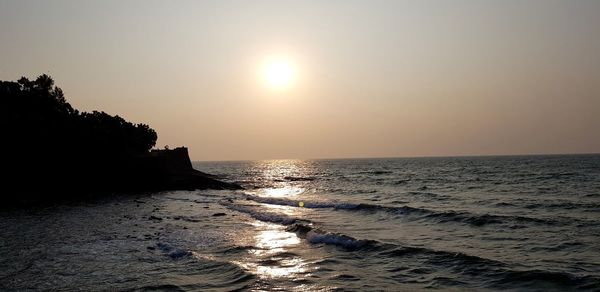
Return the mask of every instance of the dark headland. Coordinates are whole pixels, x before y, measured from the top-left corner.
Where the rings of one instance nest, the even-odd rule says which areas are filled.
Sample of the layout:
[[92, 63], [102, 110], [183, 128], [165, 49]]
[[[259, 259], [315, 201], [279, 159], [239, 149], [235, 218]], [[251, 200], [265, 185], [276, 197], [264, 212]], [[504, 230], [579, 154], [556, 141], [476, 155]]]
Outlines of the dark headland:
[[146, 124], [133, 124], [118, 116], [113, 116], [104, 112], [81, 112], [71, 106], [66, 100], [62, 90], [54, 85], [53, 79], [45, 74], [33, 80], [24, 77], [16, 81], [0, 81], [0, 129], [2, 138], [1, 149], [3, 163], [2, 170], [3, 193], [0, 198], [6, 203], [25, 202], [50, 202], [62, 199], [78, 199], [116, 194], [135, 193], [151, 191], [186, 189], [241, 189], [239, 185], [222, 181], [215, 176], [195, 170], [191, 164], [187, 148], [183, 147], [167, 150], [152, 150], [156, 143], [157, 133]]

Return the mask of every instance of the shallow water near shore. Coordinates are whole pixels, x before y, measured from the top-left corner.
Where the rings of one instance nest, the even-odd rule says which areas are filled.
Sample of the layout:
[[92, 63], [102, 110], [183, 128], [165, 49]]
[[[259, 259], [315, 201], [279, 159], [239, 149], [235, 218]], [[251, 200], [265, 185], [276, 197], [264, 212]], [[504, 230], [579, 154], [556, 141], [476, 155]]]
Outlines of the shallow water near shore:
[[0, 211], [0, 290], [51, 289], [82, 290], [188, 290], [205, 291], [256, 290], [385, 291], [438, 289], [449, 290], [535, 290], [539, 291], [600, 290], [600, 155], [595, 155], [548, 156], [319, 160], [292, 160], [194, 163], [195, 168], [243, 184], [245, 191], [175, 191], [97, 200], [90, 202]]

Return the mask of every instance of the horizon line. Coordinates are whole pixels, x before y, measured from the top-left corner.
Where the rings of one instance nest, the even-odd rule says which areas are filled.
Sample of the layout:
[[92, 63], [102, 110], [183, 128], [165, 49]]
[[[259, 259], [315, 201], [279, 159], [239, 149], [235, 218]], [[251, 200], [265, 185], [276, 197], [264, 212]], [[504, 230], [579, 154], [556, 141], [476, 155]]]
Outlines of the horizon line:
[[304, 160], [308, 161], [313, 160], [315, 161], [320, 160], [355, 160], [378, 159], [401, 159], [424, 158], [466, 158], [489, 157], [512, 157], [535, 156], [578, 156], [576, 155], [587, 156], [600, 155], [600, 152], [573, 152], [569, 153], [532, 153], [510, 154], [481, 154], [449, 155], [435, 155], [413, 156], [384, 156], [362, 157], [350, 157], [328, 158], [278, 158], [256, 159], [239, 159], [217, 160], [192, 160], [192, 162], [242, 162], [259, 161], [282, 160]]

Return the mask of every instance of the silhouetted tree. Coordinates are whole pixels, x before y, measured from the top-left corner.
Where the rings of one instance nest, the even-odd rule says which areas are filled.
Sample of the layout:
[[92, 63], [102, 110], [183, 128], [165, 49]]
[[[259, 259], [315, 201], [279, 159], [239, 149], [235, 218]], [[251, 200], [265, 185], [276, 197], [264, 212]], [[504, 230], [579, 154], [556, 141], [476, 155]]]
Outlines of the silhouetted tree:
[[93, 183], [100, 184], [118, 181], [131, 168], [136, 157], [147, 153], [155, 145], [157, 138], [156, 132], [146, 124], [133, 124], [118, 116], [113, 116], [103, 112], [79, 112], [66, 101], [63, 91], [54, 85], [54, 80], [45, 74], [33, 80], [23, 77], [16, 82], [0, 81], [0, 129], [3, 140], [2, 153], [6, 157], [4, 166], [10, 171], [13, 184], [28, 187], [38, 187], [27, 183], [27, 177], [31, 177], [33, 170], [43, 171], [42, 185], [53, 186], [63, 186], [67, 180], [69, 184], [88, 184]]

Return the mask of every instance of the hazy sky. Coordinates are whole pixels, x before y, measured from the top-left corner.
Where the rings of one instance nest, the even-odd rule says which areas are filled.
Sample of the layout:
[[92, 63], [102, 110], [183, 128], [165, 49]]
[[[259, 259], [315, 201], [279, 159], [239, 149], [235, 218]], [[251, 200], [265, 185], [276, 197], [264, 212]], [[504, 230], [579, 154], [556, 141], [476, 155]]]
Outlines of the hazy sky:
[[[0, 1], [0, 81], [49, 73], [65, 92], [70, 103], [81, 110], [102, 110], [136, 122], [145, 122], [158, 131], [158, 146], [188, 146], [193, 160], [369, 157], [600, 152], [600, 1], [193, 1]], [[276, 57], [287, 59], [296, 73], [293, 86], [281, 91], [266, 87], [260, 72], [265, 60]]]

